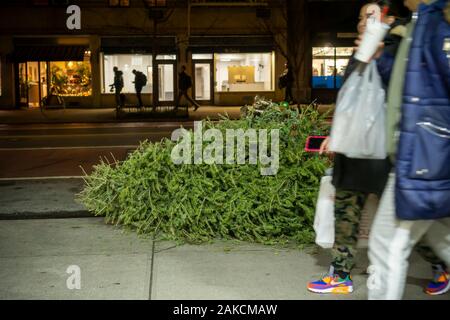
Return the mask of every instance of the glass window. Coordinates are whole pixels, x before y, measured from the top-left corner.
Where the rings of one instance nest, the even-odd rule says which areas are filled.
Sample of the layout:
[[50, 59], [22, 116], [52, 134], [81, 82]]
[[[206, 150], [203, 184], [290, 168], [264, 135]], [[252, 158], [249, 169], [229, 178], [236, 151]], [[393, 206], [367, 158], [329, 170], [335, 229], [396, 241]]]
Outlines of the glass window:
[[[50, 62], [50, 82], [52, 90], [56, 90], [56, 93], [65, 96], [88, 96], [92, 95], [92, 78], [90, 58], [89, 52], [85, 56], [84, 61], [54, 61]], [[46, 75], [40, 75], [44, 77]]]
[[270, 53], [250, 53], [228, 54], [215, 54], [215, 63], [216, 67], [215, 80], [216, 86], [215, 90], [219, 92], [241, 92], [264, 91], [273, 91], [273, 74], [272, 70], [274, 53]]
[[350, 47], [337, 47], [336, 50], [336, 55], [339, 56], [345, 56], [350, 57], [353, 53], [354, 48]]
[[316, 88], [339, 89], [342, 85], [343, 77], [350, 58], [353, 52], [353, 47], [315, 47], [311, 50], [313, 51], [312, 72], [312, 87]]
[[159, 94], [159, 101], [174, 101], [174, 64], [158, 64], [158, 76], [159, 84], [158, 82]]
[[335, 48], [333, 47], [314, 47], [313, 50], [313, 56], [329, 56], [334, 57], [334, 52]]
[[195, 82], [195, 100], [200, 100], [206, 101], [211, 100], [211, 63], [195, 63], [194, 66], [195, 72], [194, 70]]
[[116, 67], [123, 73], [124, 86], [122, 92], [125, 93], [135, 93], [134, 80], [134, 75], [131, 71], [136, 70], [142, 72], [147, 76], [147, 84], [142, 88], [142, 93], [152, 93], [152, 56], [143, 54], [114, 54], [112, 55], [104, 55], [103, 60], [103, 72], [104, 72], [102, 93], [110, 93], [110, 85], [114, 83], [114, 73], [113, 68]]
[[176, 60], [176, 55], [157, 55], [156, 58], [156, 60]]
[[192, 59], [195, 60], [206, 60], [213, 59], [213, 54], [192, 54]]

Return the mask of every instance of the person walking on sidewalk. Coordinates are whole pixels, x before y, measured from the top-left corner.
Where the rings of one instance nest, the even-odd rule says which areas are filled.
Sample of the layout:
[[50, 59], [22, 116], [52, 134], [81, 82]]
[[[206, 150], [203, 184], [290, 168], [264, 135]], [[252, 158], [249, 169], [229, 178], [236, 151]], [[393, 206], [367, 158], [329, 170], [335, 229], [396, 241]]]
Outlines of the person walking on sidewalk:
[[[332, 251], [332, 261], [328, 273], [319, 280], [309, 282], [307, 286], [308, 290], [315, 293], [342, 293], [347, 294], [353, 292], [353, 282], [350, 274], [355, 264], [356, 248], [362, 211], [369, 194], [380, 196], [385, 184], [390, 167], [388, 159], [378, 160], [349, 158], [342, 154], [336, 153], [334, 157], [333, 178], [332, 182], [336, 189], [335, 200], [335, 241]], [[361, 9], [357, 29], [360, 36], [365, 30], [367, 20], [374, 14], [381, 11], [377, 4], [371, 3], [364, 5]], [[358, 72], [356, 60], [352, 57], [349, 62], [344, 75], [344, 83], [352, 72]], [[329, 137], [321, 144], [320, 153], [328, 152]]]
[[[339, 154], [335, 154], [334, 161], [333, 183], [336, 187], [335, 210], [336, 220], [335, 224], [336, 234], [335, 245], [333, 249], [333, 261], [328, 275], [317, 281], [308, 284], [308, 290], [318, 293], [350, 293], [353, 289], [353, 284], [350, 276], [350, 272], [354, 265], [354, 259], [356, 252], [356, 246], [362, 208], [370, 192], [380, 196], [388, 178], [391, 165], [389, 159], [380, 160], [351, 159]], [[385, 51], [395, 55], [401, 39], [399, 35], [404, 28], [402, 20], [393, 16], [387, 16], [392, 28], [385, 40]], [[424, 240], [414, 247], [420, 255], [435, 268], [445, 268], [445, 264], [433, 251]], [[367, 19], [373, 14], [380, 13], [382, 2], [366, 4], [362, 9], [358, 29], [359, 35], [363, 34]], [[352, 57], [346, 69], [345, 80], [356, 67], [355, 61]], [[400, 6], [391, 8], [391, 14], [404, 11]], [[326, 151], [328, 146], [328, 139], [322, 144], [321, 151]], [[432, 284], [427, 287], [426, 292], [431, 290]]]
[[141, 95], [142, 90], [143, 88], [147, 83], [147, 77], [141, 72], [136, 70], [132, 70], [132, 72], [135, 76], [135, 80], [134, 80], [136, 95], [138, 100], [139, 108], [142, 108], [143, 106]]
[[369, 258], [374, 273], [369, 288], [369, 299], [374, 300], [382, 299], [397, 300], [402, 298], [405, 286], [408, 267], [408, 259], [415, 244], [423, 238], [441, 260], [435, 262], [432, 268], [436, 278], [430, 283], [425, 291], [432, 295], [443, 294], [450, 289], [450, 277], [446, 268], [450, 263], [450, 172], [449, 168], [450, 154], [450, 67], [448, 63], [449, 48], [447, 43], [450, 36], [450, 0], [405, 0], [405, 5], [414, 12], [412, 21], [407, 27], [406, 34], [394, 59], [388, 52], [384, 52], [377, 60], [380, 72], [387, 72], [390, 76], [388, 95], [388, 152], [396, 165], [395, 170], [391, 173], [372, 226], [372, 230], [369, 239]]
[[281, 75], [279, 79], [279, 87], [280, 89], [285, 88], [285, 101], [291, 104], [293, 101], [292, 87], [294, 83], [294, 78], [291, 66], [288, 61], [285, 64], [285, 69]]
[[188, 91], [192, 86], [192, 80], [190, 76], [185, 72], [187, 68], [183, 65], [181, 68], [181, 72], [179, 74], [178, 84], [179, 90], [179, 94], [177, 99], [176, 104], [175, 110], [177, 110], [179, 106], [181, 98], [184, 96], [189, 102], [195, 106], [194, 111], [196, 111], [200, 106], [199, 104], [188, 95]]
[[123, 107], [123, 103], [121, 97], [121, 92], [124, 86], [123, 73], [123, 72], [119, 70], [117, 66], [116, 65], [113, 69], [114, 75], [114, 83], [110, 85], [111, 91], [115, 89], [115, 97], [117, 109]]

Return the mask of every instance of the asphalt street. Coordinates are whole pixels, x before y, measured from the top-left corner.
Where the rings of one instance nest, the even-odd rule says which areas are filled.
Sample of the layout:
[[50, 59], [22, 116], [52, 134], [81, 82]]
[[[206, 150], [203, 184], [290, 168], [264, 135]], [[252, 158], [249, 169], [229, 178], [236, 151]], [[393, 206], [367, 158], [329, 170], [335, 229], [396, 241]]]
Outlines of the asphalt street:
[[83, 175], [80, 165], [88, 174], [94, 165], [99, 162], [101, 156], [109, 159], [124, 160], [128, 153], [137, 148], [141, 141], [148, 140], [154, 142], [166, 137], [170, 138], [173, 131], [181, 126], [185, 128], [192, 128], [194, 122], [135, 123], [68, 124], [38, 124], [16, 125], [0, 125], [0, 179], [36, 177], [68, 177], [79, 176]]

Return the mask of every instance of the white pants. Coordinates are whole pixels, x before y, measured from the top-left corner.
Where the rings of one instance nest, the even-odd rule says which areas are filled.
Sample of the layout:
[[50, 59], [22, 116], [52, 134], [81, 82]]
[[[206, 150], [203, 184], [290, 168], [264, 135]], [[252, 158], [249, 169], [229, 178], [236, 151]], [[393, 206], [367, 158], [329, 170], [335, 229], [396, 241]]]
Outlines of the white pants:
[[381, 199], [379, 207], [372, 226], [369, 238], [369, 259], [371, 267], [368, 283], [369, 292], [368, 297], [371, 300], [379, 299], [398, 300], [402, 298], [405, 286], [408, 269], [408, 260], [412, 250], [416, 243], [425, 235], [427, 244], [432, 248], [436, 255], [444, 261], [450, 267], [450, 218], [435, 220], [420, 220], [410, 221], [397, 219], [395, 211], [395, 174], [391, 173]]

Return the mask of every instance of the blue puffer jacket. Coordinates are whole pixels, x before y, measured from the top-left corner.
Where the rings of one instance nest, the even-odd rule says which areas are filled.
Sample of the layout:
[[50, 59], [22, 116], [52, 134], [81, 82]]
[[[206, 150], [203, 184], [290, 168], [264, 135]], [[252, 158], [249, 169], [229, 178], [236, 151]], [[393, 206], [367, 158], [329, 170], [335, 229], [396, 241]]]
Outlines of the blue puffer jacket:
[[450, 216], [450, 54], [448, 47], [450, 39], [450, 25], [445, 18], [443, 11], [449, 0], [438, 0], [429, 5], [420, 5], [418, 13], [418, 18], [414, 32], [407, 67], [403, 98], [399, 146], [396, 163], [396, 209], [397, 217], [407, 220], [430, 219], [437, 219]]

